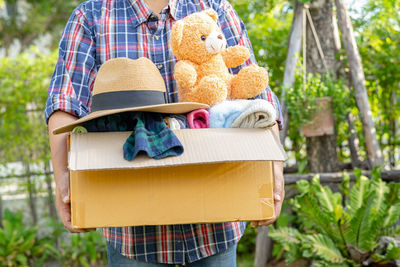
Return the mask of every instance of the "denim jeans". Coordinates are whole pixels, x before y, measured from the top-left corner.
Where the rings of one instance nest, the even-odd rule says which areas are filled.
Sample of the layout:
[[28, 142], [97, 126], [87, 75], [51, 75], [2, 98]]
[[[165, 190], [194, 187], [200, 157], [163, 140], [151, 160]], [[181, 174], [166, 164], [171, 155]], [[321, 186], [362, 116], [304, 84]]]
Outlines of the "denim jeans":
[[[186, 263], [185, 266], [194, 267], [236, 267], [236, 251], [237, 245], [234, 245], [223, 252], [219, 253], [213, 255], [199, 260], [191, 263]], [[123, 256], [116, 250], [107, 241], [107, 251], [109, 266], [112, 267], [170, 267], [177, 266], [174, 264], [150, 263], [133, 260], [127, 258]]]

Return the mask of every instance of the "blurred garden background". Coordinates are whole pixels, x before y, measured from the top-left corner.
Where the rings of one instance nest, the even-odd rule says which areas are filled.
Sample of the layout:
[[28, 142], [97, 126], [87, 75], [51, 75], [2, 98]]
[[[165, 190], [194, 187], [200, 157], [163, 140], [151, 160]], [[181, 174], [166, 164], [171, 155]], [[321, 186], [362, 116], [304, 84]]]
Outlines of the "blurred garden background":
[[[283, 266], [353, 266], [389, 264], [400, 266], [400, 184], [400, 0], [395, 0], [230, 0], [246, 26], [258, 63], [269, 69], [271, 89], [278, 95], [285, 110], [286, 124], [280, 136], [290, 159], [285, 164], [286, 198], [281, 216], [273, 227], [248, 228], [238, 247], [238, 266]], [[0, 266], [101, 266], [107, 264], [105, 244], [99, 232], [83, 234], [69, 234], [60, 222], [54, 204], [54, 188], [48, 139], [43, 111], [47, 97], [47, 90], [58, 55], [57, 47], [63, 28], [74, 8], [82, 1], [68, 0], [0, 0]], [[332, 108], [333, 126], [321, 135], [309, 134], [304, 127], [310, 126], [319, 107], [318, 99], [322, 97], [329, 97]], [[346, 13], [341, 13], [346, 8], [351, 19], [346, 22]], [[357, 62], [357, 53], [362, 60]]]

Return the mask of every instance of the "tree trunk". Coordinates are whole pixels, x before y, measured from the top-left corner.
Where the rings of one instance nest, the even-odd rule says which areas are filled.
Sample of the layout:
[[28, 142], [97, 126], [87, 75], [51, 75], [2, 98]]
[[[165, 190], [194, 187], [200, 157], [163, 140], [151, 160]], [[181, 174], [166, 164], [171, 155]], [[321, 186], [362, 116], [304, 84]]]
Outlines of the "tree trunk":
[[258, 229], [257, 237], [256, 242], [256, 249], [254, 263], [254, 267], [262, 267], [266, 266], [268, 262], [272, 255], [273, 241], [268, 236], [269, 228], [266, 226], [259, 226]]
[[375, 126], [372, 119], [371, 110], [365, 85], [365, 78], [360, 56], [356, 43], [350, 18], [344, 5], [343, 0], [335, 0], [340, 31], [341, 31], [346, 53], [348, 59], [350, 71], [356, 94], [356, 102], [359, 109], [365, 138], [368, 156], [371, 163], [374, 166], [383, 164], [382, 154], [377, 140]]
[[28, 201], [31, 213], [33, 225], [37, 225], [38, 217], [37, 215], [36, 202], [35, 196], [36, 192], [34, 184], [33, 185], [30, 173], [30, 168], [29, 163], [23, 163], [24, 165], [25, 172], [27, 173], [26, 177], [27, 181], [27, 187], [28, 191], [29, 199]]
[[359, 140], [356, 133], [355, 125], [354, 121], [354, 117], [352, 113], [347, 114], [347, 120], [349, 129], [348, 130], [350, 134], [348, 140], [351, 158], [352, 166], [352, 168], [371, 169], [370, 166], [366, 166], [369, 164], [366, 164], [360, 160], [359, 155]]
[[[333, 6], [331, 0], [315, 0], [310, 3], [310, 12], [316, 34], [320, 43], [325, 62], [323, 60], [318, 49], [316, 38], [313, 33], [312, 28], [310, 23], [307, 24], [306, 33], [306, 41], [307, 45], [306, 54], [306, 69], [308, 73], [314, 73], [326, 74], [328, 71], [331, 76], [338, 70], [339, 63], [336, 59], [337, 49], [337, 43], [334, 32], [333, 19]], [[307, 156], [309, 167], [311, 172], [333, 172], [337, 171], [339, 167], [337, 154], [336, 135], [323, 135], [325, 136], [307, 138]]]
[[289, 119], [286, 106], [284, 102], [286, 92], [285, 89], [293, 86], [295, 79], [295, 70], [297, 65], [298, 59], [298, 55], [300, 52], [302, 36], [303, 4], [296, 2], [293, 17], [289, 39], [289, 44], [286, 59], [284, 75], [283, 80], [283, 85], [281, 98], [283, 118], [284, 122], [283, 128], [280, 134], [280, 139], [282, 144], [284, 144], [288, 129]]
[[47, 203], [49, 211], [49, 214], [51, 218], [57, 219], [57, 215], [55, 207], [54, 195], [53, 190], [52, 183], [52, 179], [51, 175], [47, 174], [50, 172], [50, 166], [49, 161], [46, 161], [45, 164], [45, 168], [44, 168], [46, 175], [46, 181], [48, 197], [47, 198]]

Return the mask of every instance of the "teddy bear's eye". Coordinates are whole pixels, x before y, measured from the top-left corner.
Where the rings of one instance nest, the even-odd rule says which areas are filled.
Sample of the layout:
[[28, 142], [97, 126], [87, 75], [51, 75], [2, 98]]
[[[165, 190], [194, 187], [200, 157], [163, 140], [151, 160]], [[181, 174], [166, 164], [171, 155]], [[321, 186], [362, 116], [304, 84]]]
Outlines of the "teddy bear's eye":
[[206, 38], [203, 34], [201, 37], [202, 42], [203, 41], [207, 40], [206, 39]]

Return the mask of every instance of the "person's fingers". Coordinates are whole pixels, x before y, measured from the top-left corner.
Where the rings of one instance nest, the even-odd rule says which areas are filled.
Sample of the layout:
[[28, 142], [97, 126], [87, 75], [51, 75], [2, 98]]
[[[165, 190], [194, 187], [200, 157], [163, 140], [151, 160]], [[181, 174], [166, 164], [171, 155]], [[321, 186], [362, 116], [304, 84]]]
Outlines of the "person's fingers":
[[56, 189], [58, 194], [60, 194], [60, 195], [62, 202], [66, 203], [70, 203], [69, 190], [69, 173], [67, 172], [62, 175], [64, 177], [57, 179]]
[[277, 194], [276, 194], [274, 198], [274, 202], [275, 212], [274, 217], [271, 219], [260, 221], [255, 221], [251, 222], [251, 226], [265, 226], [269, 225], [273, 223], [277, 220], [280, 215], [283, 199], [281, 199], [281, 195]]
[[252, 226], [265, 226], [269, 225], [273, 223], [277, 220], [280, 215], [283, 202], [285, 195], [284, 185], [283, 166], [280, 164], [274, 164], [274, 187], [273, 191], [274, 197], [274, 203], [275, 213], [273, 218], [266, 220], [250, 222]]
[[[260, 221], [259, 220], [257, 226], [265, 226], [269, 225], [273, 223], [278, 219], [280, 215], [283, 202], [283, 198], [281, 196], [282, 194], [275, 194], [274, 201], [275, 210], [275, 214], [273, 218], [268, 220]], [[283, 193], [284, 196], [284, 191]]]
[[70, 203], [66, 203], [61, 199], [62, 197], [61, 195], [57, 194], [56, 199], [56, 207], [60, 216], [60, 218], [64, 226], [69, 232], [74, 233], [84, 233], [90, 231], [97, 230], [95, 229], [78, 229], [73, 227], [71, 221], [71, 208]]

